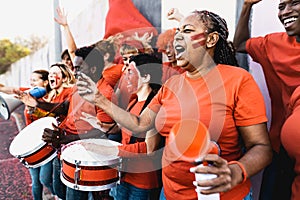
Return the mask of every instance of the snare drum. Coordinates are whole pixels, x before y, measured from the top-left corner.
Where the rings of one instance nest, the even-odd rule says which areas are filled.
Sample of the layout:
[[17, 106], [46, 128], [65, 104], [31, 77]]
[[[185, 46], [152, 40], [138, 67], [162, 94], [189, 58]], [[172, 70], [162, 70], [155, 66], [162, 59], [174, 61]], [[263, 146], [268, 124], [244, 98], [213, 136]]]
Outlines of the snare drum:
[[52, 124], [58, 125], [56, 119], [52, 117], [45, 117], [37, 120], [33, 122], [20, 131], [14, 139], [10, 145], [9, 152], [14, 156], [20, 159], [21, 162], [27, 167], [36, 168], [41, 166], [47, 163], [53, 159], [56, 155], [56, 150], [50, 145], [42, 140], [42, 135], [45, 128], [53, 129]]
[[85, 139], [72, 142], [63, 147], [61, 155], [62, 163], [62, 168], [61, 179], [63, 183], [67, 186], [76, 190], [87, 191], [101, 191], [109, 189], [115, 186], [119, 179], [119, 169], [121, 160], [118, 156], [100, 155], [86, 150], [81, 144], [84, 143], [93, 143], [101, 145], [110, 146], [118, 146], [122, 144], [111, 140], [103, 139]]

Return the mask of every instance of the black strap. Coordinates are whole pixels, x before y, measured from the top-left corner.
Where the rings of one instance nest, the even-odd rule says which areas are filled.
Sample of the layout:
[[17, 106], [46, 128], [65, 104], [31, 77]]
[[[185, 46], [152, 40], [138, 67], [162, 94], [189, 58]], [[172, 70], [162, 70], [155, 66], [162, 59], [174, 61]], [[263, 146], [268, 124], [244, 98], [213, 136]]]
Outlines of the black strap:
[[[156, 91], [152, 90], [148, 96], [139, 114], [143, 113], [142, 112], [147, 106], [151, 101], [156, 94]], [[139, 137], [132, 136], [135, 135], [137, 134], [132, 134], [129, 144], [133, 144], [136, 143], [139, 138]], [[130, 111], [138, 101], [137, 102], [137, 98], [136, 98], [134, 103], [126, 110], [129, 111]], [[144, 141], [144, 138], [143, 139]]]

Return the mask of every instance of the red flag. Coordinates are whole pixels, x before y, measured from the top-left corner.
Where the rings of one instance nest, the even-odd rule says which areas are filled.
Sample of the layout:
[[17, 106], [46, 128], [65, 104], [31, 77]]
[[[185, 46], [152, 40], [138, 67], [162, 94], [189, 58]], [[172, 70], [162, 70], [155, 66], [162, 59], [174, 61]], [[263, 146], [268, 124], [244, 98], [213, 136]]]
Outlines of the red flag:
[[104, 39], [108, 38], [110, 36], [114, 35], [118, 33], [123, 33], [124, 37], [128, 36], [132, 36], [136, 31], [141, 36], [145, 34], [143, 33], [149, 32], [149, 33], [153, 32], [153, 35], [157, 35], [158, 33], [156, 29], [153, 26], [138, 10], [134, 5], [131, 0], [109, 0], [109, 10], [106, 17], [105, 34]]

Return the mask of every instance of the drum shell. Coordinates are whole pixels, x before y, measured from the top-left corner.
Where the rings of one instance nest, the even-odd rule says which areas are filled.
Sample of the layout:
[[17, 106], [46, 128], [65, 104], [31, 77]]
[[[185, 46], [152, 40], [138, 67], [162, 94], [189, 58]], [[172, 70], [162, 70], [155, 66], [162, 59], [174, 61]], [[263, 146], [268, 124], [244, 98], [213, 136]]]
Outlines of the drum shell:
[[[62, 164], [62, 168], [61, 179], [64, 184], [69, 187], [77, 190], [86, 191], [101, 191], [109, 189], [115, 186], [119, 179], [119, 168], [122, 160], [118, 157], [114, 157], [106, 160], [102, 160], [94, 159], [96, 160], [85, 159], [84, 156], [80, 157], [81, 156], [76, 155], [76, 151], [73, 153], [67, 152], [68, 148], [75, 148], [76, 146], [80, 146], [80, 143], [85, 142], [104, 143], [109, 141], [103, 139], [87, 139], [73, 142], [63, 147], [61, 156]], [[120, 144], [109, 140], [115, 145], [119, 145]], [[82, 154], [82, 147], [80, 150]]]
[[29, 168], [36, 168], [41, 166], [49, 162], [57, 156], [56, 150], [50, 145], [42, 140], [42, 135], [45, 128], [53, 129], [52, 124], [57, 125], [56, 119], [52, 117], [44, 117], [33, 122], [20, 131], [14, 139], [10, 145], [9, 152], [14, 156], [19, 159], [22, 164]]

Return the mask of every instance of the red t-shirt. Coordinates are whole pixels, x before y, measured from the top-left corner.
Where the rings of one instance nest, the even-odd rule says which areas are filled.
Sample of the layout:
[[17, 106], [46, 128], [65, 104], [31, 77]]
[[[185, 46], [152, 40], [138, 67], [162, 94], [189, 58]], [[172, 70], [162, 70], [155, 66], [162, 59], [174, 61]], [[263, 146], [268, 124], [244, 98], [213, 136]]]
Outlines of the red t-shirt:
[[161, 78], [162, 83], [165, 83], [168, 79], [174, 75], [183, 74], [181, 73], [185, 72], [185, 70], [177, 66], [175, 67], [172, 66], [172, 63], [168, 62], [164, 62], [162, 66], [162, 80]]
[[[52, 114], [47, 115], [48, 113], [48, 111], [46, 111], [40, 108], [36, 108], [36, 111], [31, 114], [30, 115], [27, 107], [25, 107], [24, 114], [26, 122], [26, 126], [27, 125], [38, 119], [42, 117], [45, 117], [45, 115], [50, 116], [50, 117], [54, 115]], [[62, 92], [58, 94], [52, 94], [51, 103], [59, 103], [64, 101], [70, 98], [70, 95], [72, 91], [72, 88], [63, 88]], [[48, 95], [44, 98], [40, 98], [39, 101], [43, 101], [45, 102], [50, 100], [46, 99], [49, 98]], [[55, 92], [53, 89], [49, 94]]]
[[110, 84], [112, 88], [114, 88], [119, 80], [120, 80], [122, 74], [122, 70], [123, 64], [117, 64], [110, 66], [111, 67], [105, 69], [102, 74], [104, 79]]
[[300, 131], [299, 127], [300, 111], [300, 87], [298, 87], [294, 92], [291, 97], [290, 104], [290, 109], [292, 113], [287, 119], [282, 127], [281, 136], [281, 138], [282, 144], [288, 153], [289, 157], [293, 160], [295, 161], [294, 172], [295, 170], [296, 176], [292, 185], [292, 200], [296, 200], [299, 199], [300, 193], [300, 150], [299, 152], [300, 144]]
[[[193, 119], [198, 120], [205, 124], [208, 128], [211, 140], [217, 141], [221, 149], [221, 157], [229, 161], [234, 160], [238, 160], [242, 155], [241, 143], [239, 141], [240, 137], [238, 132], [236, 126], [249, 126], [267, 121], [263, 96], [250, 73], [241, 68], [224, 65], [218, 65], [203, 77], [196, 79], [189, 79], [186, 74], [173, 76], [164, 84], [158, 93], [153, 99], [148, 106], [152, 111], [157, 112], [156, 121], [156, 129], [164, 136], [166, 136], [166, 145], [170, 144], [169, 137], [169, 133], [173, 125], [183, 119]], [[169, 151], [164, 151], [163, 160], [163, 182], [165, 194], [168, 199], [197, 199], [197, 195], [195, 191], [195, 187], [192, 183], [195, 179], [195, 175], [188, 170], [194, 166], [190, 163], [180, 159], [173, 161], [174, 155]], [[221, 195], [221, 199], [242, 199], [248, 194], [250, 187], [250, 182], [248, 181], [238, 186], [232, 190]], [[165, 150], [173, 148], [169, 145]]]
[[[133, 133], [124, 128], [123, 127], [122, 132], [122, 146], [119, 146], [119, 156], [123, 158], [127, 161], [122, 164], [126, 172], [124, 176], [123, 175], [122, 180], [136, 187], [144, 189], [151, 189], [159, 187], [159, 175], [158, 175], [161, 165], [156, 163], [160, 163], [162, 157], [148, 156], [147, 153], [147, 148], [144, 139], [146, 135], [145, 133], [139, 134], [137, 135], [138, 139], [134, 144], [130, 144], [130, 139]], [[145, 101], [142, 101], [135, 103], [130, 112], [131, 114], [139, 115], [140, 111], [141, 111]]]
[[291, 95], [296, 87], [300, 85], [300, 47], [300, 43], [297, 42], [295, 37], [290, 37], [284, 32], [280, 33], [275, 33], [269, 34], [264, 37], [251, 38], [247, 41], [246, 46], [247, 51], [254, 61], [260, 63], [264, 72], [265, 77], [268, 88], [271, 101], [272, 115], [270, 134], [271, 142], [274, 150], [278, 152], [280, 143], [280, 130], [286, 118], [288, 105]]
[[[84, 117], [81, 112], [84, 112], [90, 114], [97, 117], [99, 121], [109, 123], [113, 122], [112, 118], [109, 116], [102, 110], [85, 100], [81, 98], [82, 97], [78, 94], [76, 84], [72, 89], [72, 95], [70, 99], [70, 103], [69, 108], [68, 115], [66, 119], [63, 123], [62, 128], [64, 128], [67, 134], [78, 134], [85, 133], [93, 128], [90, 124], [84, 120], [80, 119], [80, 117]], [[111, 100], [111, 101], [115, 99], [113, 90], [112, 88], [104, 79], [100, 79], [97, 84], [98, 89], [107, 99]]]

